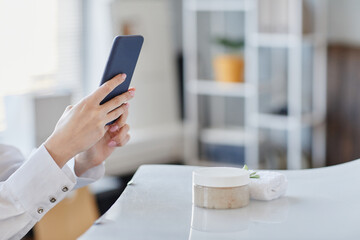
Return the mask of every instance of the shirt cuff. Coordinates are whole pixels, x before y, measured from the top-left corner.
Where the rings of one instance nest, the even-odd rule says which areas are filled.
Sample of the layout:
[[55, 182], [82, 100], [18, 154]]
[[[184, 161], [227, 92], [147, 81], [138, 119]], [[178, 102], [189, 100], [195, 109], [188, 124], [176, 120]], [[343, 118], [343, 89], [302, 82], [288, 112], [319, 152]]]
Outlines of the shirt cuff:
[[67, 164], [69, 168], [72, 172], [76, 179], [76, 184], [74, 188], [77, 189], [90, 184], [98, 180], [104, 176], [105, 172], [105, 165], [103, 161], [103, 163], [88, 170], [79, 177], [75, 174], [75, 168], [74, 170], [75, 162], [74, 158], [72, 158]]
[[42, 145], [30, 155], [29, 159], [15, 172], [10, 176], [6, 182], [7, 187], [15, 201], [22, 205], [22, 207], [36, 219], [38, 220], [48, 211], [64, 198], [69, 191], [75, 186], [76, 180], [75, 176], [69, 167], [65, 165], [61, 170], [58, 165], [57, 165], [48, 152], [44, 145]]

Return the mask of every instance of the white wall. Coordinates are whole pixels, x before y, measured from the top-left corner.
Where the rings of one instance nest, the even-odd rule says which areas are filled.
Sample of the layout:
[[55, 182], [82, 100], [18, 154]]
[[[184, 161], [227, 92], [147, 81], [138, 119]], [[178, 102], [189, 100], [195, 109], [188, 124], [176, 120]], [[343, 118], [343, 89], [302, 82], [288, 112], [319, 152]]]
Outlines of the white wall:
[[54, 92], [50, 94], [33, 93], [14, 95], [9, 95], [3, 98], [4, 104], [3, 113], [4, 111], [6, 129], [0, 133], [0, 142], [6, 144], [15, 146], [26, 156], [28, 156], [34, 148], [40, 146], [52, 133], [58, 120], [62, 114], [67, 105], [71, 103], [71, 92]]
[[86, 27], [85, 36], [85, 79], [88, 93], [92, 92], [98, 87], [112, 43], [112, 39], [117, 35], [122, 34], [120, 25], [125, 21], [129, 21], [133, 23], [134, 27], [134, 34], [140, 34], [144, 36], [144, 43], [132, 81], [131, 86], [137, 87], [137, 92], [135, 97], [130, 103], [130, 112], [129, 121], [133, 129], [138, 128], [150, 127], [157, 125], [179, 123], [179, 108], [174, 67], [176, 62], [171, 29], [172, 25], [169, 11], [170, 7], [166, 0], [160, 0], [152, 1], [148, 0], [136, 1], [123, 0], [119, 1], [111, 0], [92, 0], [87, 3], [87, 16], [84, 23]]
[[140, 34], [144, 36], [144, 44], [133, 77], [131, 85], [137, 88], [135, 98], [130, 101], [130, 113], [128, 121], [130, 127], [131, 141], [125, 147], [119, 148], [112, 154], [106, 162], [107, 174], [120, 174], [135, 171], [139, 165], [147, 163], [168, 163], [182, 158], [182, 127], [179, 113], [178, 92], [175, 71], [175, 51], [173, 46], [176, 35], [171, 32], [173, 25], [169, 0], [82, 0], [86, 8], [84, 21], [85, 29], [85, 39], [84, 43], [85, 55], [84, 74], [88, 93], [94, 91], [99, 85], [110, 50], [113, 38], [117, 35], [121, 35], [123, 23], [131, 23], [132, 34]]
[[329, 43], [342, 43], [354, 45], [360, 45], [360, 25], [359, 27], [360, 19], [360, 0], [329, 0], [328, 21], [328, 39]]
[[114, 35], [123, 34], [122, 29], [123, 24], [128, 23], [131, 27], [131, 34], [140, 34], [144, 36], [144, 42], [134, 74], [131, 85], [137, 87], [137, 92], [135, 97], [130, 103], [130, 112], [129, 121], [134, 128], [157, 126], [164, 124], [170, 124], [179, 121], [178, 113], [179, 109], [176, 79], [174, 68], [176, 62], [171, 31], [171, 17], [169, 12], [170, 8], [169, 4], [167, 0], [143, 0], [139, 1], [125, 0], [115, 2], [112, 6], [112, 10], [114, 31]]
[[6, 129], [1, 134], [1, 142], [8, 145], [16, 146], [26, 157], [30, 154], [32, 150], [35, 146], [35, 132], [34, 105], [33, 96], [30, 94], [23, 94], [21, 95], [13, 95], [7, 96], [3, 98], [5, 107], [5, 119]]
[[114, 0], [83, 0], [84, 16], [83, 29], [84, 33], [83, 48], [84, 54], [83, 65], [84, 67], [83, 72], [85, 93], [88, 94], [94, 91], [99, 85], [112, 44], [113, 38], [112, 25], [110, 11], [110, 5]]

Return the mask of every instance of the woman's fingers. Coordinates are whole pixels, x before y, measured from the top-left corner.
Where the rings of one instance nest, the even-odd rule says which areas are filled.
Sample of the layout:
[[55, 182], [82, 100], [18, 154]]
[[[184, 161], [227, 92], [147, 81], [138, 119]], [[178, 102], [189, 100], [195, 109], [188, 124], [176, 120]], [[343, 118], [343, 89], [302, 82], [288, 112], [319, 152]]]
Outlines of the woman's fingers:
[[126, 104], [128, 104], [128, 108], [126, 110], [116, 122], [115, 124], [117, 124], [120, 128], [124, 126], [126, 123], [129, 113], [129, 103]]
[[127, 124], [125, 124], [118, 132], [115, 136], [111, 138], [111, 141], [107, 144], [112, 147], [119, 146], [124, 146], [130, 139], [130, 135], [128, 133], [129, 129], [130, 131], [130, 126]]
[[[129, 112], [128, 108], [126, 110], [125, 108], [125, 111], [115, 123], [111, 125], [109, 129], [111, 133], [115, 132], [126, 124], [127, 119], [129, 114]], [[128, 104], [128, 107], [129, 107], [129, 103], [125, 103]]]
[[71, 111], [70, 110], [74, 107], [72, 105], [68, 105], [65, 110], [65, 112]]
[[118, 118], [123, 114], [124, 114], [127, 109], [128, 109], [129, 105], [128, 103], [125, 103], [123, 104], [119, 107], [110, 112], [106, 115], [105, 119], [104, 119], [106, 123], [109, 122], [110, 122]]
[[130, 139], [130, 135], [128, 134], [126, 134], [124, 138], [119, 141], [121, 142], [117, 143], [118, 148], [119, 147], [126, 145], [129, 141]]
[[108, 144], [108, 146], [113, 147], [120, 147], [125, 145], [129, 142], [130, 138], [130, 135], [128, 134], [127, 133], [124, 139], [122, 139], [118, 144], [115, 140], [111, 140]]
[[91, 94], [90, 98], [91, 98], [98, 104], [111, 92], [119, 85], [123, 82], [124, 82], [126, 78], [126, 74], [118, 74], [113, 78], [102, 85], [92, 94]]
[[126, 92], [120, 95], [101, 105], [102, 109], [107, 112], [110, 112], [117, 108], [134, 97], [135, 93], [135, 89], [133, 87]]

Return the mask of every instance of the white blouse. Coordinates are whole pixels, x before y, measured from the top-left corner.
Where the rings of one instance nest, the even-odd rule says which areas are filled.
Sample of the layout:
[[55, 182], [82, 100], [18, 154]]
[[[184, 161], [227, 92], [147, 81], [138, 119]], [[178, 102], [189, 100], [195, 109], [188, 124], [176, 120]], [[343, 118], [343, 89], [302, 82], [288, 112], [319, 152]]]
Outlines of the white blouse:
[[74, 159], [70, 160], [61, 170], [43, 145], [33, 151], [29, 158], [25, 161], [20, 151], [13, 147], [0, 144], [0, 239], [20, 239], [52, 208], [65, 197], [72, 189], [81, 187], [95, 181], [103, 176], [105, 170], [103, 164], [88, 170], [81, 177], [77, 177], [74, 171]]

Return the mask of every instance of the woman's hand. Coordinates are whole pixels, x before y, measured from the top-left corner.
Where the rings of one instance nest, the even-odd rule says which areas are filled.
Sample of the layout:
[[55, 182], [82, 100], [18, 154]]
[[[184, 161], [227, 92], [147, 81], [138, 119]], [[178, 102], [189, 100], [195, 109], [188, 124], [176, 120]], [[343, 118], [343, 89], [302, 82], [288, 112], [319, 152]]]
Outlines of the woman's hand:
[[116, 147], [124, 146], [130, 139], [130, 135], [128, 134], [129, 126], [126, 122], [128, 115], [128, 111], [129, 103], [125, 103], [127, 108], [118, 120], [113, 124], [110, 127], [103, 137], [93, 146], [87, 150], [78, 154], [75, 158], [75, 165], [74, 169], [77, 176], [80, 176], [89, 169], [96, 166], [100, 164], [114, 151]]
[[102, 139], [109, 129], [110, 128], [106, 124], [116, 119], [126, 112], [127, 108], [126, 102], [134, 96], [134, 89], [131, 89], [125, 93], [116, 97], [101, 105], [100, 102], [114, 89], [125, 80], [126, 76], [125, 74], [120, 74], [105, 83], [94, 92], [80, 101], [79, 103], [74, 106], [68, 106], [58, 122], [52, 135], [45, 141], [44, 145], [54, 160], [61, 169], [66, 163], [66, 162], [79, 153], [87, 150]]

